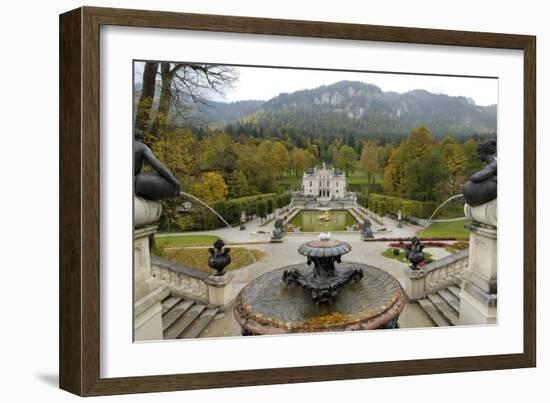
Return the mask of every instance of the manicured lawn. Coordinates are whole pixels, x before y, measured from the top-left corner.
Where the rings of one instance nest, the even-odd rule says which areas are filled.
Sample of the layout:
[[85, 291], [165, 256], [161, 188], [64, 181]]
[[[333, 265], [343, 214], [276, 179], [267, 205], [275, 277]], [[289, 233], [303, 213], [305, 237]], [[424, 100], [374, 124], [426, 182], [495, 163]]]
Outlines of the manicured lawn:
[[416, 236], [426, 238], [439, 237], [463, 239], [467, 239], [469, 236], [469, 231], [463, 226], [471, 221], [465, 219], [463, 220], [448, 222], [435, 223], [428, 227], [418, 232]]
[[180, 236], [155, 237], [155, 243], [158, 248], [169, 247], [201, 246], [211, 246], [219, 237], [212, 235], [183, 235]]
[[[347, 181], [348, 184], [359, 185], [368, 185], [368, 179], [365, 173], [360, 171], [355, 171], [348, 176]], [[373, 183], [382, 183], [382, 176], [379, 174], [375, 174], [373, 179]]]
[[[385, 258], [395, 259], [403, 263], [408, 263], [408, 261], [405, 256], [405, 251], [401, 249], [397, 248], [387, 248], [382, 254]], [[429, 263], [433, 261], [432, 255], [428, 252], [424, 252], [425, 260], [426, 263]], [[394, 254], [394, 249], [399, 251], [399, 254], [397, 255]]]
[[[210, 272], [214, 272], [214, 270], [208, 267], [208, 261], [209, 255], [208, 248], [183, 248], [179, 249], [166, 249], [161, 253], [164, 257], [184, 265], [196, 268], [203, 271]], [[254, 263], [253, 259], [245, 248], [241, 247], [232, 247], [230, 252], [231, 260], [231, 264], [226, 267], [226, 271], [232, 271]], [[257, 249], [249, 249], [249, 250], [257, 261], [263, 260], [265, 252]]]

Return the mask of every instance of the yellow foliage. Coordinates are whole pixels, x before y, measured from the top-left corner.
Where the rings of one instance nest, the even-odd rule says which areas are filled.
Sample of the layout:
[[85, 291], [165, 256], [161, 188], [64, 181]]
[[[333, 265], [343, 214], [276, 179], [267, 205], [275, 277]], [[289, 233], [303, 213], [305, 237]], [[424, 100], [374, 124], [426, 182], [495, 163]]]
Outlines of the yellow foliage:
[[228, 193], [228, 187], [223, 178], [219, 173], [213, 172], [206, 172], [201, 175], [199, 180], [193, 187], [193, 194], [207, 203], [212, 203], [226, 200]]

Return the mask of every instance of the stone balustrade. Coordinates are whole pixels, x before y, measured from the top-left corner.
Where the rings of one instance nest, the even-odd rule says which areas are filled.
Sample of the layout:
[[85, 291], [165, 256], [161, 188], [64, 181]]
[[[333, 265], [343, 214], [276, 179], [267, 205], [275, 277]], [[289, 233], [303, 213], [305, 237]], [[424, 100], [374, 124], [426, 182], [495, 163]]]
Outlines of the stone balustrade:
[[224, 310], [230, 304], [231, 288], [231, 281], [233, 277], [233, 273], [227, 273], [222, 276], [217, 276], [191, 267], [185, 266], [167, 259], [151, 255], [151, 270], [152, 274], [161, 284], [169, 290], [171, 295], [190, 299], [198, 302], [217, 306]]
[[469, 250], [465, 249], [457, 253], [448, 256], [428, 264], [419, 270], [413, 270], [408, 267], [404, 269], [406, 276], [405, 287], [405, 291], [409, 299], [415, 301], [423, 298], [427, 295], [446, 288], [451, 285], [460, 284], [462, 283], [468, 264]]

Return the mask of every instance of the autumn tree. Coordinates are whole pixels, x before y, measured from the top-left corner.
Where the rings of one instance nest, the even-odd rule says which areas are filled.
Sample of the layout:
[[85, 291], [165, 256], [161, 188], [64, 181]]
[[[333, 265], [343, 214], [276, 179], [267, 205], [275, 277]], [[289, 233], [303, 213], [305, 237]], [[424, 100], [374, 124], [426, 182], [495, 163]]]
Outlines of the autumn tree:
[[401, 185], [401, 196], [408, 199], [423, 201], [433, 201], [440, 200], [444, 194], [447, 181], [449, 176], [446, 166], [439, 149], [433, 149], [430, 153], [422, 157], [406, 162], [403, 174], [404, 179]]
[[286, 171], [287, 171], [290, 165], [290, 157], [287, 148], [280, 142], [275, 142], [272, 147], [270, 156], [271, 166], [276, 175], [280, 177]]
[[360, 169], [365, 172], [367, 177], [368, 183], [373, 183], [374, 176], [380, 173], [380, 159], [379, 146], [373, 141], [369, 141], [365, 143], [362, 149], [360, 160]]
[[188, 177], [194, 174], [194, 149], [196, 145], [196, 141], [191, 130], [186, 128], [180, 128], [169, 132], [163, 133], [153, 145], [152, 150], [157, 157], [180, 181], [185, 182]]
[[193, 186], [193, 194], [197, 197], [210, 204], [216, 202], [226, 200], [228, 193], [228, 187], [223, 178], [218, 172], [205, 172], [200, 177], [199, 181]]
[[228, 182], [229, 188], [229, 196], [232, 198], [238, 198], [251, 195], [255, 193], [255, 189], [250, 184], [247, 177], [243, 172], [244, 171], [236, 170], [229, 176]]
[[291, 166], [294, 171], [295, 175], [300, 175], [304, 172], [307, 167], [307, 158], [305, 153], [303, 149], [299, 148], [296, 148], [292, 151], [291, 156]]
[[387, 194], [416, 200], [431, 201], [440, 199], [444, 188], [443, 184], [448, 176], [448, 171], [440, 149], [435, 147], [435, 141], [427, 127], [422, 126], [411, 131], [409, 135], [390, 155], [388, 164], [384, 170], [383, 183], [384, 190]]
[[142, 76], [141, 93], [136, 109], [136, 113], [135, 128], [143, 132], [147, 131], [151, 116], [156, 87], [156, 77], [159, 64], [158, 62], [145, 62]]
[[357, 155], [354, 149], [347, 145], [343, 145], [339, 150], [338, 154], [336, 158], [336, 166], [345, 172], [347, 176], [356, 169], [357, 165]]
[[205, 171], [215, 171], [220, 173], [225, 176], [231, 173], [236, 167], [238, 157], [233, 149], [234, 142], [228, 134], [221, 132], [216, 132], [204, 138], [201, 144], [201, 156], [200, 160], [202, 169]]
[[388, 162], [384, 170], [383, 177], [383, 187], [385, 194], [393, 196], [399, 196], [401, 188], [401, 177], [402, 159], [401, 150], [399, 147], [391, 151]]
[[441, 149], [442, 156], [445, 162], [449, 176], [449, 191], [450, 195], [453, 195], [460, 191], [460, 189], [464, 181], [464, 176], [466, 165], [466, 157], [463, 148], [454, 140], [446, 136], [441, 142], [439, 146]]

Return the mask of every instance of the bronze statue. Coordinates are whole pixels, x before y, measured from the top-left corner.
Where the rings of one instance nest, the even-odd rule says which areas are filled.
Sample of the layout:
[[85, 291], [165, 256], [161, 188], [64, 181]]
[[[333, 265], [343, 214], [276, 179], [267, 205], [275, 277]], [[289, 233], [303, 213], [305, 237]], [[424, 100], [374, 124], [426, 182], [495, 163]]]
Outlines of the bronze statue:
[[274, 224], [274, 228], [272, 232], [272, 238], [275, 239], [282, 239], [284, 234], [283, 220], [281, 218], [277, 218]]
[[373, 232], [371, 226], [372, 225], [370, 220], [367, 218], [364, 219], [363, 227], [361, 233], [361, 239], [365, 240], [366, 239], [370, 239], [374, 238]]
[[[134, 194], [148, 200], [158, 200], [172, 198], [179, 195], [181, 188], [179, 182], [171, 172], [155, 157], [153, 153], [147, 145], [143, 143], [143, 137], [141, 132], [136, 131], [133, 144], [134, 156]], [[144, 161], [148, 163], [157, 173], [142, 172]]]
[[467, 204], [471, 206], [476, 206], [484, 204], [497, 198], [497, 161], [495, 157], [496, 149], [496, 140], [488, 140], [478, 146], [477, 150], [479, 158], [486, 163], [485, 167], [472, 175], [463, 187], [463, 195]]
[[411, 239], [411, 244], [407, 248], [405, 252], [405, 256], [411, 264], [409, 267], [413, 270], [419, 270], [418, 264], [422, 263], [425, 259], [425, 255], [423, 251], [424, 247], [419, 238], [418, 239], [416, 236]]

